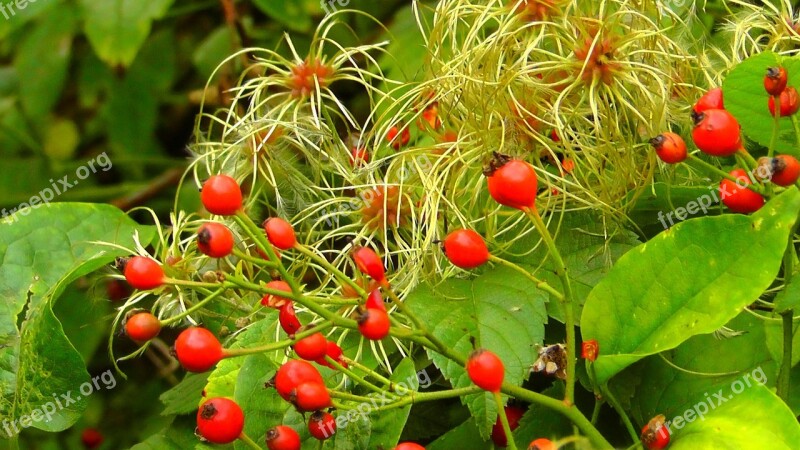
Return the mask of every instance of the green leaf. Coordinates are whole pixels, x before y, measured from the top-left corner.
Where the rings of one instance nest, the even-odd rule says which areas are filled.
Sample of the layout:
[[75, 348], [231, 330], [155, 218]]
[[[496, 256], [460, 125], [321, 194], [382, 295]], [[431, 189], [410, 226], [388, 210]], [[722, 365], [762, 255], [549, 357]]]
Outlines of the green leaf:
[[[135, 230], [139, 230], [142, 244], [147, 245], [154, 234], [152, 227], [140, 227], [122, 212], [112, 206], [62, 203], [30, 210], [26, 215], [17, 214], [13, 226], [2, 222], [3, 231], [0, 235], [0, 291], [4, 300], [0, 307], [0, 377], [2, 389], [0, 400], [0, 416], [19, 419], [53, 401], [53, 397], [72, 392], [75, 400], [80, 386], [89, 379], [81, 356], [66, 338], [61, 325], [52, 312], [52, 304], [72, 281], [109, 263], [125, 252], [93, 242], [106, 241], [129, 247], [133, 245], [131, 237]], [[33, 427], [49, 431], [62, 431], [74, 423], [86, 406], [86, 397], [56, 410], [49, 421], [42, 419], [33, 422]]]
[[[647, 226], [654, 226], [658, 228], [665, 229], [673, 226], [681, 221], [674, 214], [668, 215], [678, 207], [684, 207], [692, 202], [696, 202], [704, 196], [710, 199], [717, 187], [680, 186], [674, 186], [668, 183], [657, 182], [639, 196], [629, 195], [626, 201], [633, 204], [628, 214], [632, 222], [643, 228]], [[719, 213], [719, 208], [712, 208], [705, 211], [700, 210], [697, 214], [707, 215]]]
[[99, 57], [108, 64], [113, 66], [117, 65], [128, 66], [133, 62], [140, 48], [147, 38], [153, 21], [162, 17], [172, 4], [172, 0], [156, 0], [144, 2], [133, 0], [107, 0], [103, 1], [81, 0], [85, 20], [84, 30], [92, 46]]
[[25, 6], [21, 8], [17, 7], [16, 2], [13, 3], [15, 7], [12, 11], [6, 8], [5, 13], [0, 13], [3, 17], [0, 20], [0, 39], [4, 39], [13, 31], [19, 29], [32, 20], [37, 18], [44, 12], [57, 6], [61, 6], [61, 2], [57, 0], [51, 1], [32, 1], [28, 0], [24, 2], [20, 1], [20, 5], [24, 4]]
[[424, 448], [428, 450], [449, 450], [453, 449], [466, 450], [486, 450], [487, 444], [478, 429], [473, 420], [468, 420], [444, 434]]
[[694, 336], [676, 348], [659, 355], [650, 356], [616, 376], [610, 383], [610, 388], [618, 393], [617, 398], [627, 405], [635, 421], [643, 424], [659, 413], [671, 419], [697, 404], [715, 396], [720, 391], [727, 396], [732, 383], [737, 380], [766, 382], [768, 386], [773, 386], [777, 380], [777, 366], [764, 346], [765, 333], [762, 321], [748, 313], [742, 313], [725, 325], [737, 335], [726, 338], [720, 338], [711, 334]]
[[162, 394], [159, 398], [165, 407], [161, 415], [187, 414], [198, 410], [198, 399], [202, 397], [202, 392], [208, 380], [208, 373], [192, 374], [190, 373], [178, 384]]
[[776, 396], [764, 386], [754, 385], [746, 388], [739, 394], [731, 393], [729, 399], [705, 415], [705, 420], [694, 420], [679, 429], [673, 423], [670, 450], [716, 450], [720, 449], [743, 450], [755, 449], [788, 450], [796, 449], [800, 438], [800, 426], [791, 410]]
[[19, 78], [19, 96], [24, 112], [31, 118], [39, 119], [47, 115], [56, 104], [61, 95], [67, 77], [72, 46], [73, 35], [77, 25], [77, 15], [75, 9], [69, 5], [59, 5], [57, 10], [45, 16], [43, 21], [25, 37], [16, 53], [14, 64]]
[[293, 30], [303, 32], [309, 31], [312, 25], [312, 21], [310, 16], [303, 6], [301, 2], [289, 0], [253, 0], [255, 6], [278, 22]]
[[[411, 407], [410, 404], [406, 406], [372, 414], [370, 414], [371, 424], [368, 448], [390, 448], [397, 444], [408, 418]], [[395, 367], [390, 380], [398, 386], [402, 386], [407, 391], [417, 391], [419, 387], [419, 382], [418, 377], [413, 360], [409, 358], [405, 358]]]
[[197, 47], [192, 56], [192, 61], [194, 65], [203, 79], [209, 79], [215, 70], [223, 60], [228, 57], [233, 47], [233, 42], [231, 29], [227, 26], [221, 26], [206, 37]]
[[[764, 320], [763, 324], [766, 336], [766, 346], [775, 361], [780, 365], [783, 360], [783, 335], [784, 329], [780, 315], [774, 314], [770, 317], [774, 320]], [[794, 321], [792, 329], [792, 368], [800, 362], [800, 331], [800, 322]]]
[[[530, 280], [514, 271], [502, 267], [490, 270], [472, 280], [450, 279], [434, 287], [423, 285], [409, 295], [406, 301], [411, 309], [416, 311], [434, 335], [455, 351], [466, 357], [472, 350], [472, 338], [477, 347], [488, 349], [497, 354], [504, 363], [506, 371], [505, 380], [518, 385], [527, 377], [531, 366], [538, 357], [537, 346], [542, 344], [544, 336], [544, 325], [547, 320], [544, 303], [546, 294], [538, 290]], [[464, 397], [463, 401], [470, 409], [483, 435], [487, 437], [496, 418], [496, 406], [490, 393], [480, 393]], [[431, 351], [429, 356], [455, 388], [471, 386], [471, 382], [464, 368], [439, 354]]]
[[747, 305], [753, 301], [771, 284], [779, 269], [789, 234], [800, 210], [800, 193], [794, 187], [772, 200], [759, 211], [751, 216], [733, 214], [687, 220], [623, 256], [604, 279], [592, 290], [584, 308], [581, 331], [584, 340], [595, 339], [599, 342], [600, 354], [595, 364], [598, 383], [603, 383], [626, 367], [646, 356], [674, 348], [691, 336], [713, 332], [737, 315]]
[[[532, 404], [520, 420], [518, 427], [513, 433], [514, 439], [518, 448], [527, 448], [530, 442], [538, 438], [548, 438], [552, 440], [556, 440], [573, 434], [573, 430], [571, 422], [563, 416], [559, 414], [553, 414], [551, 410], [535, 404]], [[558, 383], [543, 391], [542, 394], [546, 395], [552, 398], [560, 399], [564, 398], [564, 384]]]
[[776, 296], [774, 300], [775, 313], [781, 313], [793, 309], [800, 309], [800, 273], [798, 273], [793, 275], [787, 288], [781, 290]]
[[[573, 289], [575, 317], [580, 317], [583, 306], [592, 288], [605, 277], [615, 261], [639, 243], [635, 235], [625, 230], [619, 229], [615, 232], [606, 228], [605, 224], [596, 215], [581, 213], [569, 213], [564, 215], [562, 221], [554, 221], [550, 226], [550, 231], [555, 237], [557, 247], [565, 262]], [[544, 245], [539, 246], [532, 254], [527, 254], [540, 238], [534, 232], [527, 237], [516, 242], [509, 251], [509, 255], [526, 255], [522, 257], [504, 256], [508, 259], [517, 262], [530, 271], [536, 270], [535, 274], [561, 292], [561, 282], [555, 271], [555, 266]], [[564, 323], [563, 308], [559, 301], [548, 294], [549, 300], [547, 307], [549, 315], [560, 322]], [[538, 263], [544, 261], [541, 268], [534, 267], [531, 261]]]
[[109, 302], [99, 298], [95, 295], [90, 295], [84, 290], [76, 287], [74, 283], [67, 288], [53, 307], [53, 312], [63, 327], [66, 336], [80, 354], [84, 361], [89, 361], [95, 352], [107, 338], [112, 310]]
[[[780, 58], [775, 53], [767, 51], [753, 56], [739, 64], [727, 75], [722, 86], [724, 95], [725, 108], [737, 118], [745, 135], [765, 147], [769, 146], [773, 132], [774, 119], [768, 110], [768, 102], [769, 96], [764, 89], [763, 81], [767, 68], [781, 65], [787, 70], [789, 79], [789, 86], [800, 86], [800, 58]], [[791, 118], [783, 116], [780, 120], [780, 134], [775, 149], [777, 153], [788, 153], [800, 157], [800, 149], [797, 145], [798, 139], [795, 134]]]

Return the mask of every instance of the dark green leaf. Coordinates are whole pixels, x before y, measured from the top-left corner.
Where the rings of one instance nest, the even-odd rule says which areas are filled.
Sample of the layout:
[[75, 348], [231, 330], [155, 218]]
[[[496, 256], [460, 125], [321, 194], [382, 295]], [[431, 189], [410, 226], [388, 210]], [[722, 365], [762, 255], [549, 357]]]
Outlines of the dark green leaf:
[[253, 3], [262, 11], [289, 28], [293, 30], [302, 32], [307, 31], [311, 28], [312, 24], [311, 18], [301, 2], [289, 0], [254, 0]]
[[[531, 281], [517, 273], [505, 268], [496, 268], [488, 271], [483, 275], [472, 280], [450, 279], [434, 287], [422, 286], [409, 295], [406, 301], [413, 310], [424, 312], [420, 314], [430, 330], [447, 345], [466, 357], [472, 349], [472, 338], [477, 347], [492, 350], [503, 360], [506, 370], [506, 381], [519, 385], [527, 376], [531, 366], [538, 357], [537, 345], [541, 345], [544, 335], [544, 325], [547, 320], [544, 303], [546, 295], [537, 289]], [[495, 403], [489, 393], [467, 395], [463, 400], [471, 410], [483, 435], [487, 437], [497, 415]], [[430, 357], [454, 387], [470, 386], [471, 382], [463, 367], [434, 352], [429, 352]]]
[[791, 410], [766, 387], [758, 385], [745, 388], [740, 394], [731, 394], [729, 400], [717, 406], [706, 415], [704, 420], [695, 419], [678, 430], [676, 425], [671, 426], [674, 434], [670, 446], [670, 450], [768, 449], [775, 450], [792, 450], [797, 448], [797, 444], [800, 440], [800, 426]]
[[730, 320], [755, 299], [771, 284], [779, 269], [789, 233], [800, 210], [800, 193], [794, 188], [777, 197], [752, 216], [730, 215], [692, 219], [678, 225], [623, 256], [604, 279], [591, 292], [584, 309], [581, 323], [583, 340], [596, 339], [600, 346], [600, 355], [595, 364], [598, 381], [604, 382], [626, 367], [644, 357], [674, 348], [691, 336], [713, 332]]
[[149, 34], [152, 22], [164, 15], [172, 3], [172, 0], [157, 0], [142, 2], [131, 0], [109, 0], [103, 1], [81, 0], [85, 19], [84, 30], [91, 44], [98, 56], [108, 64], [113, 66], [117, 65], [128, 66], [133, 62], [141, 46]]
[[164, 409], [161, 415], [185, 414], [196, 411], [198, 407], [198, 400], [202, 397], [202, 392], [208, 380], [208, 373], [192, 374], [190, 373], [177, 385], [162, 394], [159, 398], [164, 405]]
[[77, 26], [77, 13], [71, 5], [59, 5], [57, 10], [45, 16], [43, 21], [26, 36], [17, 52], [14, 64], [19, 78], [19, 96], [24, 111], [31, 118], [39, 118], [47, 115], [56, 104], [60, 96], [66, 81], [71, 53], [73, 34]]
[[[573, 431], [571, 422], [563, 416], [554, 413], [549, 409], [533, 404], [529, 408], [520, 420], [518, 429], [513, 432], [515, 442], [519, 448], [527, 448], [528, 444], [535, 439], [542, 438], [547, 438], [554, 440], [572, 435]], [[542, 392], [543, 394], [553, 398], [564, 398], [564, 384], [558, 383]]]
[[[5, 418], [18, 419], [53, 401], [53, 395], [74, 393], [89, 379], [81, 356], [69, 342], [52, 311], [52, 304], [72, 281], [103, 266], [125, 252], [91, 242], [105, 241], [131, 247], [133, 234], [138, 228], [142, 243], [147, 244], [154, 234], [152, 228], [138, 226], [118, 209], [105, 205], [73, 204], [60, 203], [34, 209], [25, 215], [17, 214], [14, 225], [2, 223], [3, 231], [0, 235], [0, 292], [5, 300], [0, 305], [0, 374], [3, 390], [0, 400], [0, 411]], [[31, 426], [50, 431], [63, 430], [76, 421], [86, 406], [86, 397], [76, 403], [57, 410], [49, 421], [40, 420]]]

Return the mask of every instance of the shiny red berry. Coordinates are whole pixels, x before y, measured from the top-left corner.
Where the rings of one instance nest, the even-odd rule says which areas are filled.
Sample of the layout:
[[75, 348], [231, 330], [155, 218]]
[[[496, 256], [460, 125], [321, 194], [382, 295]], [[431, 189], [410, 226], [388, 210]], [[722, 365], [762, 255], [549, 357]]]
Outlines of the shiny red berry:
[[407, 127], [403, 127], [402, 130], [397, 126], [393, 126], [388, 130], [386, 138], [387, 140], [395, 150], [399, 150], [400, 148], [405, 146], [409, 143], [410, 139], [410, 131]]
[[141, 312], [135, 314], [128, 318], [125, 324], [125, 332], [130, 338], [136, 342], [145, 342], [151, 340], [159, 334], [161, 327], [161, 323], [158, 318], [149, 312]]
[[779, 96], [787, 86], [788, 78], [786, 69], [782, 67], [769, 67], [764, 79], [764, 87], [767, 93], [771, 96]]
[[641, 435], [642, 442], [645, 448], [649, 450], [660, 450], [666, 448], [670, 442], [670, 432], [668, 428], [664, 423], [664, 415], [659, 415], [652, 419], [642, 428]]
[[742, 146], [739, 122], [726, 110], [717, 109], [708, 109], [696, 116], [695, 125], [692, 135], [695, 145], [703, 152], [713, 156], [724, 157], [734, 155]]
[[370, 162], [370, 155], [366, 148], [354, 146], [351, 150], [350, 159], [352, 166], [356, 168], [361, 167]]
[[287, 250], [295, 246], [297, 242], [294, 230], [290, 223], [280, 218], [273, 217], [266, 220], [263, 224], [266, 234], [271, 244], [275, 247], [282, 250]]
[[529, 444], [528, 450], [557, 450], [555, 443], [548, 439], [544, 438], [540, 438], [533, 441]]
[[319, 440], [325, 440], [333, 436], [336, 432], [336, 420], [332, 414], [322, 411], [317, 411], [309, 417], [308, 428], [310, 434], [315, 438]]
[[[520, 420], [525, 413], [525, 409], [515, 406], [506, 406], [504, 409], [507, 419], [509, 423], [509, 427], [512, 432], [518, 428]], [[500, 416], [498, 415], [496, 422], [492, 429], [491, 437], [493, 442], [499, 447], [506, 447], [508, 444], [508, 440], [503, 428]]]
[[127, 260], [124, 267], [124, 275], [129, 285], [135, 289], [146, 290], [154, 289], [163, 285], [164, 271], [160, 264], [151, 258], [140, 256], [135, 256]]
[[269, 450], [301, 450], [301, 440], [299, 434], [293, 429], [287, 426], [281, 425], [269, 429], [266, 434], [266, 443]]
[[214, 334], [205, 328], [197, 327], [190, 327], [180, 333], [175, 342], [175, 350], [178, 360], [185, 369], [192, 372], [204, 372], [210, 369], [218, 363], [224, 356], [224, 351], [221, 344]]
[[711, 89], [699, 99], [693, 108], [695, 115], [710, 109], [724, 109], [723, 94], [722, 89], [718, 87]]
[[124, 300], [128, 298], [132, 292], [130, 287], [127, 283], [117, 279], [109, 279], [106, 284], [106, 293], [109, 300], [113, 302], [119, 302]]
[[298, 384], [290, 395], [290, 402], [294, 404], [300, 411], [308, 412], [321, 410], [331, 406], [331, 399], [328, 391], [326, 387], [323, 383], [311, 381]]
[[367, 247], [358, 247], [353, 253], [354, 260], [358, 268], [361, 272], [366, 274], [376, 281], [381, 282], [385, 281], [385, 269], [382, 261], [375, 251]]
[[745, 187], [751, 183], [747, 173], [742, 169], [737, 169], [730, 172], [730, 175], [738, 180], [738, 183], [728, 179], [721, 180], [719, 191], [722, 203], [735, 213], [741, 213], [745, 214], [754, 212], [760, 209], [765, 203], [764, 197], [757, 193]]
[[275, 387], [278, 393], [284, 400], [289, 401], [292, 393], [299, 384], [309, 382], [323, 384], [324, 380], [318, 370], [311, 364], [305, 361], [299, 360], [289, 360], [280, 367], [276, 373], [274, 380]]
[[800, 175], [800, 162], [794, 157], [790, 155], [778, 155], [771, 160], [771, 170], [772, 176], [771, 181], [777, 185], [786, 187], [795, 183]]
[[[332, 341], [328, 341], [327, 346], [327, 351], [326, 356], [332, 359], [337, 362], [344, 367], [347, 368], [348, 366], [347, 362], [342, 359], [343, 355], [343, 351], [339, 345]], [[323, 357], [314, 362], [332, 369], [336, 368], [331, 364]]]
[[375, 309], [366, 309], [358, 317], [358, 324], [359, 332], [366, 338], [370, 340], [380, 340], [384, 338], [389, 334], [390, 328], [390, 320], [388, 314], [385, 310]]
[[468, 359], [466, 366], [467, 373], [474, 384], [483, 389], [492, 392], [499, 392], [504, 378], [504, 366], [500, 358], [490, 351], [484, 349], [480, 349], [473, 352]]
[[283, 330], [289, 335], [293, 335], [303, 326], [297, 317], [293, 306], [293, 302], [289, 301], [279, 308], [279, 322]]
[[[792, 116], [800, 110], [800, 98], [797, 91], [794, 87], [788, 87], [779, 95], [780, 105], [780, 113], [781, 117]], [[775, 108], [775, 97], [769, 97], [768, 102], [768, 107], [771, 115], [775, 116], [776, 113]]]
[[207, 222], [200, 227], [197, 236], [197, 245], [199, 250], [204, 254], [213, 258], [222, 258], [229, 255], [232, 251], [234, 246], [234, 238], [232, 233], [228, 227], [220, 223], [214, 222]]
[[244, 424], [244, 415], [242, 410], [237, 403], [229, 399], [220, 397], [209, 399], [202, 403], [197, 414], [197, 429], [199, 434], [208, 441], [217, 444], [225, 444], [230, 443], [238, 439], [243, 430]]
[[659, 158], [666, 163], [673, 164], [684, 161], [687, 157], [687, 148], [685, 142], [681, 136], [675, 133], [670, 132], [666, 132], [650, 140], [651, 145], [653, 146]]
[[243, 198], [239, 184], [232, 177], [225, 175], [213, 175], [203, 185], [201, 192], [201, 201], [207, 211], [213, 214], [226, 216], [233, 215], [242, 208]]
[[512, 159], [493, 171], [487, 176], [488, 188], [490, 194], [499, 204], [518, 209], [523, 209], [534, 208], [538, 186], [537, 176], [533, 166], [526, 162], [521, 160]]
[[386, 307], [384, 302], [379, 288], [376, 288], [369, 294], [365, 304], [365, 306], [368, 310], [371, 309], [376, 309], [386, 311]]
[[474, 231], [466, 229], [458, 229], [447, 235], [443, 243], [445, 256], [454, 265], [463, 269], [470, 269], [478, 267], [484, 264], [488, 261], [490, 255], [487, 247], [482, 237]]
[[397, 445], [393, 450], [424, 450], [426, 449], [422, 446], [418, 444], [410, 442], [405, 442]]
[[325, 356], [327, 352], [327, 340], [323, 334], [319, 332], [317, 332], [296, 342], [293, 347], [296, 354], [301, 358], [308, 361], [314, 361]]
[[[261, 305], [274, 308], [280, 308], [292, 300], [272, 294], [266, 294], [261, 300]], [[267, 283], [265, 287], [272, 290], [283, 291], [288, 293], [292, 293], [292, 290], [290, 286], [287, 282], [280, 280], [274, 280]]]
[[101, 445], [104, 440], [104, 437], [101, 432], [96, 429], [92, 428], [87, 428], [82, 431], [81, 437], [81, 441], [83, 445], [86, 449], [91, 450], [95, 449]]

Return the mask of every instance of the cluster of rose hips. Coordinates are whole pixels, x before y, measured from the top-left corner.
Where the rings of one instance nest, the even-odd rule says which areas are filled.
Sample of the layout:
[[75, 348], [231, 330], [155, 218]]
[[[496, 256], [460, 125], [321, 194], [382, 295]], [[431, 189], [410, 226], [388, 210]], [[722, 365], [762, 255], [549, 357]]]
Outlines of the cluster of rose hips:
[[[308, 333], [298, 340], [294, 336], [305, 330], [294, 312], [293, 300], [270, 293], [261, 299], [261, 305], [279, 310], [279, 324], [294, 341], [293, 348], [299, 359], [291, 359], [280, 367], [271, 383], [281, 397], [300, 411], [312, 413], [308, 422], [309, 433], [320, 441], [330, 437], [336, 432], [336, 420], [327, 410], [333, 406], [329, 392], [319, 371], [308, 360], [334, 369], [347, 366], [340, 347], [334, 342], [328, 341], [321, 332]], [[495, 156], [494, 165], [487, 175], [489, 193], [499, 204], [526, 211], [534, 209], [537, 190], [537, 177], [533, 166], [521, 160]], [[366, 339], [381, 340], [389, 334], [391, 326], [387, 310], [381, 294], [381, 288], [390, 289], [383, 263], [375, 251], [361, 246], [352, 253], [357, 268], [375, 283], [357, 317], [358, 329]], [[204, 401], [197, 412], [197, 430], [202, 437], [212, 443], [230, 443], [237, 439], [249, 439], [243, 434], [244, 414], [236, 402], [226, 398], [212, 398]], [[214, 367], [221, 359], [239, 355], [234, 351], [226, 350], [214, 334], [206, 328], [194, 326], [181, 331], [174, 344], [175, 355], [185, 369], [192, 372], [204, 372]], [[486, 245], [478, 233], [464, 228], [449, 233], [443, 243], [445, 256], [457, 267], [470, 270], [485, 263], [491, 258]], [[243, 197], [239, 185], [233, 178], [223, 175], [211, 176], [204, 184], [201, 193], [202, 204], [210, 213], [223, 216], [232, 216], [242, 211]], [[489, 350], [479, 349], [472, 353], [466, 363], [466, 370], [473, 384], [498, 395], [503, 383], [505, 370], [501, 359]], [[122, 268], [125, 278], [132, 288], [143, 290], [156, 289], [173, 281], [167, 278], [161, 265], [150, 257], [135, 256], [126, 260]], [[233, 235], [229, 228], [218, 222], [206, 222], [197, 232], [197, 247], [205, 255], [216, 258], [224, 258], [232, 253], [234, 245]], [[126, 333], [136, 342], [143, 343], [157, 336], [164, 323], [150, 312], [139, 312], [130, 316], [125, 323]], [[262, 224], [269, 243], [277, 250], [290, 250], [298, 245], [292, 225], [282, 219], [270, 218]], [[290, 427], [281, 425], [272, 428], [265, 434], [269, 450], [300, 449], [300, 435]], [[293, 288], [283, 280], [273, 280], [264, 286], [271, 292], [286, 292], [290, 298]], [[546, 439], [537, 439], [529, 445], [531, 449], [556, 449], [555, 444]], [[522, 415], [509, 406], [510, 425], [515, 429]], [[424, 448], [416, 444], [403, 442], [395, 449], [406, 450]], [[500, 426], [500, 431], [493, 433], [496, 443], [508, 439]]]
[[[727, 177], [721, 180], [719, 189], [721, 200], [731, 211], [745, 214], [755, 212], [764, 205], [765, 199], [761, 194], [747, 187], [757, 180], [770, 181], [776, 185], [784, 187], [795, 184], [800, 176], [800, 164], [794, 156], [782, 154], [774, 157], [763, 157], [757, 161], [757, 166], [753, 168], [756, 176], [752, 178], [744, 169], [738, 168], [729, 172]], [[700, 151], [709, 155], [719, 157], [728, 157], [740, 153], [749, 156], [743, 146], [740, 126], [737, 120], [724, 108], [723, 95], [721, 88], [713, 88], [701, 97], [693, 107], [692, 113], [695, 123], [692, 134], [693, 142]], [[799, 108], [797, 91], [792, 87], [787, 87], [787, 72], [783, 67], [768, 68], [764, 81], [765, 89], [770, 96], [768, 106], [774, 117], [776, 98], [780, 104], [780, 116], [795, 114]], [[669, 164], [676, 164], [693, 157], [688, 154], [686, 144], [680, 135], [672, 132], [665, 132], [650, 141], [660, 159]]]

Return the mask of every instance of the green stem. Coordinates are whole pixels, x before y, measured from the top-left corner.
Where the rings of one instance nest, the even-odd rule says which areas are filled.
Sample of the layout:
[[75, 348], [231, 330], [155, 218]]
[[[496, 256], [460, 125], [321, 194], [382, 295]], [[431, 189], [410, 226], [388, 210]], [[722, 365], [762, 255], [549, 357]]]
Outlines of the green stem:
[[[786, 402], [790, 389], [790, 377], [792, 365], [793, 343], [793, 310], [789, 310], [781, 313], [783, 329], [783, 355], [778, 377], [777, 386], [777, 395]], [[783, 266], [784, 290], [788, 289], [793, 277], [795, 251], [791, 235], [784, 256]]]
[[789, 310], [781, 313], [783, 328], [783, 352], [782, 361], [778, 378], [777, 389], [777, 395], [785, 401], [788, 401], [790, 386], [790, 377], [792, 364], [793, 344], [793, 310]]
[[447, 357], [457, 362], [462, 365], [466, 365], [466, 358], [456, 353], [452, 350], [444, 343], [430, 332], [427, 327], [405, 304], [394, 292], [388, 282], [384, 281], [382, 286], [388, 294], [393, 302], [403, 314], [411, 320], [417, 330], [419, 330], [433, 345], [435, 350]]
[[469, 386], [469, 387], [447, 390], [431, 392], [411, 392], [397, 401], [374, 409], [373, 412], [379, 412], [393, 409], [413, 404], [444, 399], [460, 397], [481, 392], [483, 391], [476, 386]]
[[323, 257], [317, 254], [307, 247], [298, 243], [294, 248], [301, 253], [305, 255], [318, 263], [335, 275], [342, 281], [346, 283], [356, 291], [362, 298], [366, 298], [367, 294], [365, 290], [353, 280]]
[[242, 260], [247, 261], [253, 264], [264, 267], [273, 268], [277, 268], [278, 264], [261, 258], [257, 258], [250, 255], [240, 250], [235, 248], [233, 251], [234, 256]]
[[776, 96], [772, 96], [775, 104], [775, 110], [777, 114], [774, 114], [773, 128], [769, 146], [768, 151], [768, 157], [772, 158], [774, 154], [775, 146], [779, 134], [780, 122], [780, 95]]
[[598, 421], [600, 411], [603, 403], [601, 399], [595, 398], [595, 401], [591, 418], [590, 420], [593, 425], [596, 425], [597, 419]]
[[359, 369], [364, 372], [369, 374], [386, 386], [388, 387], [392, 385], [392, 381], [373, 371], [367, 367], [363, 365], [358, 362], [348, 358], [343, 358], [349, 365]]
[[301, 291], [300, 287], [296, 280], [290, 275], [277, 256], [273, 247], [269, 242], [265, 234], [252, 220], [252, 219], [240, 209], [234, 217], [235, 220], [256, 244], [269, 256], [269, 260], [275, 262], [283, 280], [288, 283], [295, 295], [300, 295]]
[[[735, 177], [713, 165], [691, 154], [689, 154], [686, 161], [691, 161], [694, 167], [704, 171], [708, 174], [714, 175], [735, 182], [739, 181]], [[765, 193], [762, 185], [755, 183], [751, 183], [747, 188], [761, 194]]]
[[607, 385], [602, 385], [601, 390], [603, 395], [606, 400], [615, 410], [621, 418], [629, 434], [634, 442], [640, 441], [640, 437], [625, 411], [611, 392]]
[[193, 313], [201, 308], [208, 303], [213, 300], [224, 292], [226, 290], [223, 288], [219, 288], [210, 295], [205, 298], [183, 312], [177, 315], [161, 321], [161, 327], [166, 326], [175, 322], [179, 321]]
[[[362, 377], [342, 365], [337, 361], [326, 355], [326, 361], [330, 364], [353, 380], [376, 393], [383, 395], [388, 393], [385, 390], [367, 381]], [[395, 398], [396, 398], [396, 395], [390, 394]]]
[[795, 132], [798, 145], [800, 145], [800, 119], [799, 119], [797, 114], [793, 114], [791, 118]]
[[234, 357], [269, 352], [285, 348], [295, 344], [304, 338], [324, 330], [333, 326], [332, 321], [324, 321], [324, 322], [302, 331], [295, 334], [294, 338], [276, 342], [259, 347], [241, 348], [229, 348], [224, 350], [225, 357]]
[[498, 414], [502, 425], [503, 431], [506, 437], [507, 444], [509, 449], [513, 450], [517, 450], [516, 446], [508, 420], [503, 403], [501, 394], [499, 392], [495, 392], [493, 395], [496, 405], [498, 409]]
[[546, 225], [536, 209], [532, 208], [525, 211], [538, 231], [548, 249], [549, 253], [555, 264], [556, 273], [561, 280], [564, 294], [560, 302], [564, 312], [566, 330], [567, 364], [566, 372], [567, 376], [565, 396], [564, 401], [569, 405], [573, 405], [576, 379], [576, 344], [574, 311], [572, 302], [573, 296], [571, 285], [567, 271], [567, 267]]
[[243, 431], [239, 437], [240, 440], [248, 446], [253, 449], [255, 449], [262, 450], [260, 446], [258, 445]]
[[568, 406], [564, 402], [505, 382], [502, 387], [502, 392], [524, 401], [538, 404], [553, 410], [564, 416], [577, 426], [593, 445], [593, 448], [597, 450], [613, 450], [613, 447], [591, 423], [580, 411], [575, 405]]
[[369, 403], [373, 401], [373, 398], [364, 396], [357, 395], [346, 392], [339, 391], [333, 390], [329, 390], [329, 394], [332, 398], [336, 398], [355, 402], [364, 403]]
[[[749, 172], [751, 172], [756, 168], [758, 164], [754, 157], [743, 147], [740, 147], [737, 153], [743, 157], [747, 164], [746, 166]], [[762, 193], [764, 192], [759, 192]]]
[[554, 288], [545, 281], [539, 279], [520, 266], [514, 263], [492, 255], [490, 255], [489, 259], [496, 263], [510, 268], [522, 274], [536, 284], [536, 287], [549, 293], [560, 301], [563, 301], [564, 295]]

